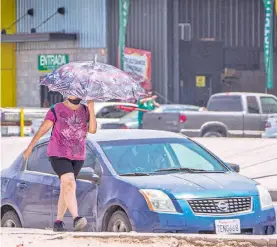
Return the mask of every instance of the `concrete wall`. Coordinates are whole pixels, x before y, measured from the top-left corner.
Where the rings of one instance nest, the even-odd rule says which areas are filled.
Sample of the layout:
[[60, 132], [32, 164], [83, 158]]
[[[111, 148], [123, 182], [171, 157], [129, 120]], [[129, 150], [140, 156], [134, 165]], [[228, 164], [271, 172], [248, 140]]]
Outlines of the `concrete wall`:
[[22, 106], [27, 107], [40, 107], [40, 91], [39, 80], [41, 76], [45, 75], [45, 73], [38, 71], [38, 54], [69, 54], [69, 62], [80, 60], [94, 60], [97, 54], [97, 61], [102, 62], [107, 62], [107, 55], [106, 49], [86, 48], [75, 48], [76, 46], [75, 42], [69, 41], [67, 42], [48, 42], [41, 45], [48, 48], [42, 49], [23, 50], [17, 51], [17, 72], [16, 70], [17, 78], [17, 106], [20, 107]]

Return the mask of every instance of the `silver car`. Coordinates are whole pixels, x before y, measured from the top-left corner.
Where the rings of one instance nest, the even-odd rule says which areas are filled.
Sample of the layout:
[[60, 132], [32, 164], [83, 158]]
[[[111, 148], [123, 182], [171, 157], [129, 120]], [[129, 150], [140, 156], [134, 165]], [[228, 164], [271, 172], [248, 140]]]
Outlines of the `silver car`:
[[262, 135], [263, 138], [277, 138], [277, 114], [272, 114], [274, 115], [270, 115], [267, 120], [265, 126], [265, 130], [263, 134]]

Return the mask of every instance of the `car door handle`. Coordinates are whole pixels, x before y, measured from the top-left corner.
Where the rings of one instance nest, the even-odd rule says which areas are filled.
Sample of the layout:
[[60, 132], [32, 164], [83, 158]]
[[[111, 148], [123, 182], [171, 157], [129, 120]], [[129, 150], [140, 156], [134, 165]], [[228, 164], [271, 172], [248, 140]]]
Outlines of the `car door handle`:
[[23, 189], [27, 187], [27, 184], [24, 182], [20, 182], [22, 183], [17, 183], [17, 187], [20, 187], [18, 188]]
[[60, 190], [54, 190], [52, 191], [54, 195], [59, 195], [60, 194]]

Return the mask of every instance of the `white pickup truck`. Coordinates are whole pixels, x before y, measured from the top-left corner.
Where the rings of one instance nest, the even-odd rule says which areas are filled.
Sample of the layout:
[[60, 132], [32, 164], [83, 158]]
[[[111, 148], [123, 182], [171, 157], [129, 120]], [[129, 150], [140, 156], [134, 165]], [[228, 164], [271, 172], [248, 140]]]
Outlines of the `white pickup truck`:
[[237, 137], [261, 137], [265, 127], [268, 116], [277, 112], [277, 97], [269, 94], [251, 93], [233, 93], [223, 93], [212, 95], [208, 103], [206, 111], [174, 113], [157, 113], [153, 112], [144, 114], [143, 123], [143, 128], [147, 129], [164, 130], [176, 132], [179, 132], [190, 137], [226, 137], [230, 136]]

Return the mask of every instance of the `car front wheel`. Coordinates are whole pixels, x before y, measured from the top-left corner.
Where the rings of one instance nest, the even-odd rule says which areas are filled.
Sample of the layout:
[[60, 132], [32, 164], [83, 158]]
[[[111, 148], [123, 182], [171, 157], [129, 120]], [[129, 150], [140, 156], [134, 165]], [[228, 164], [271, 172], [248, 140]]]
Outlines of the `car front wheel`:
[[132, 231], [132, 228], [129, 220], [126, 214], [122, 211], [116, 211], [112, 216], [108, 224], [108, 228], [107, 231], [110, 232], [128, 232]]
[[9, 211], [7, 212], [6, 212], [3, 216], [1, 220], [1, 227], [8, 227], [21, 228], [22, 226], [19, 218], [15, 212], [13, 211]]

